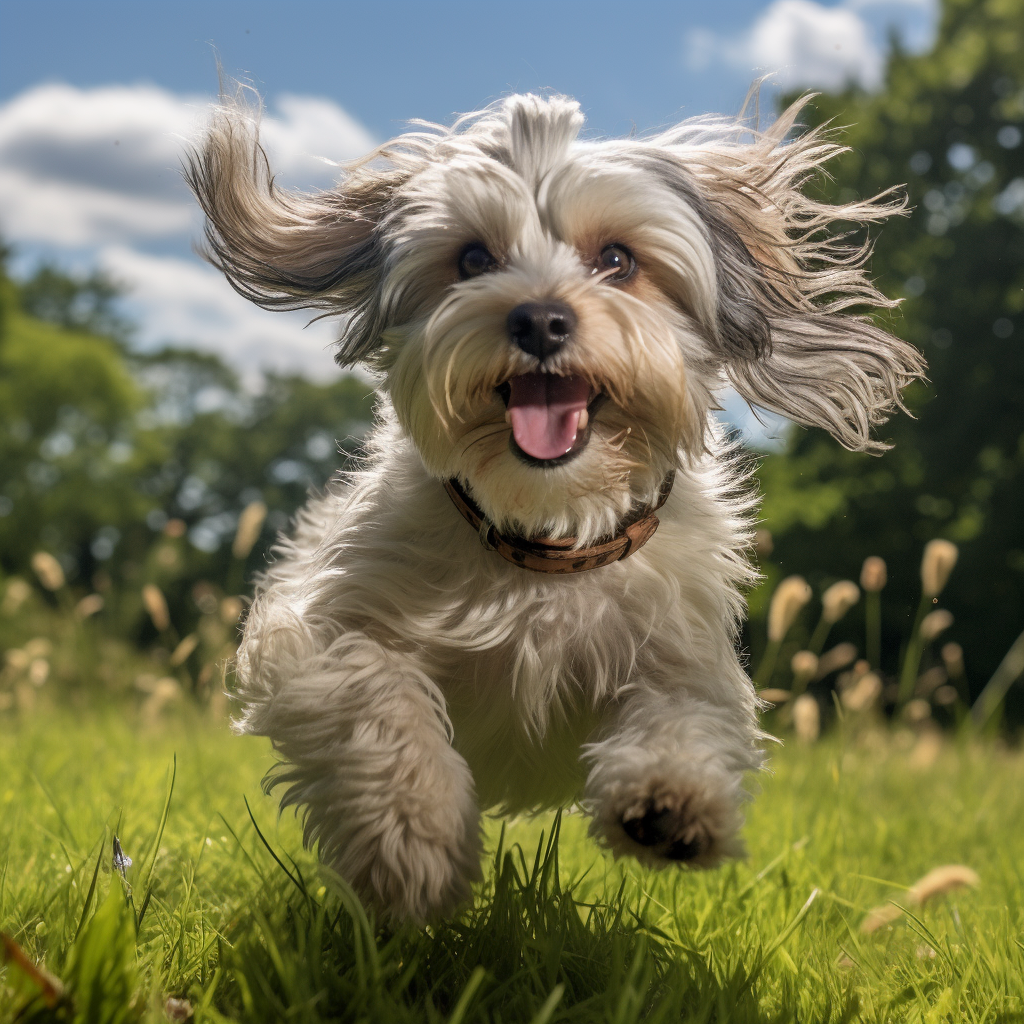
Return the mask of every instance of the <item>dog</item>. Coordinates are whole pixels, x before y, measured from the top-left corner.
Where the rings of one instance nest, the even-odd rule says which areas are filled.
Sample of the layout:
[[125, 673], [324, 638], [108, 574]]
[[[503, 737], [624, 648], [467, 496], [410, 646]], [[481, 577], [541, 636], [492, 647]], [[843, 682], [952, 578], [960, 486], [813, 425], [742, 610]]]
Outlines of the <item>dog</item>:
[[515, 95], [446, 127], [421, 124], [344, 169], [336, 187], [313, 195], [285, 191], [275, 183], [259, 141], [258, 113], [232, 102], [219, 108], [185, 171], [207, 218], [205, 254], [238, 292], [267, 309], [311, 308], [343, 316], [337, 361], [366, 366], [380, 380], [377, 419], [363, 462], [308, 502], [259, 583], [236, 660], [242, 731], [269, 736], [283, 759], [266, 783], [285, 786], [282, 805], [302, 808], [305, 841], [384, 919], [425, 923], [455, 913], [481, 875], [480, 811], [511, 813], [580, 802], [596, 840], [647, 865], [709, 867], [740, 854], [746, 777], [763, 762], [758, 699], [738, 652], [756, 501], [733, 446], [715, 423], [716, 396], [727, 382], [748, 402], [829, 432], [851, 450], [880, 450], [871, 430], [901, 405], [901, 389], [924, 372], [920, 354], [864, 315], [893, 305], [866, 276], [867, 249], [828, 232], [832, 222], [871, 225], [905, 209], [895, 193], [833, 207], [806, 194], [806, 181], [842, 149], [822, 129], [791, 135], [804, 98], [762, 132], [744, 119], [697, 118], [647, 137], [586, 141], [579, 105], [568, 97]]

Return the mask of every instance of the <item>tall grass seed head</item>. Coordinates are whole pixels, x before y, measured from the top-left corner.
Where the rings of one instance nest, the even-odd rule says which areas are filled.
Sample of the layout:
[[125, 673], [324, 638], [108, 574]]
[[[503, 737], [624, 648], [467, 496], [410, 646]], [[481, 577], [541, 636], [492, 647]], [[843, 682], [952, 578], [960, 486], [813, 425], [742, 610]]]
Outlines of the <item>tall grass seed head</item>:
[[878, 556], [869, 556], [863, 563], [860, 580], [861, 586], [866, 592], [880, 592], [885, 586], [887, 582], [887, 567], [884, 559]]
[[248, 504], [240, 514], [235, 537], [232, 546], [232, 553], [235, 558], [241, 560], [247, 557], [258, 539], [267, 515], [267, 506], [261, 501], [255, 501]]
[[798, 613], [808, 602], [812, 595], [811, 589], [804, 578], [798, 575], [792, 575], [782, 580], [773, 594], [770, 602], [768, 618], [768, 639], [772, 642], [781, 642], [789, 631]]
[[151, 619], [155, 628], [161, 633], [168, 629], [170, 625], [170, 617], [166, 600], [160, 588], [153, 584], [145, 584], [141, 592], [143, 604]]
[[855, 684], [843, 691], [841, 699], [845, 708], [854, 712], [858, 712], [866, 710], [873, 706], [882, 694], [883, 687], [881, 680], [877, 674], [869, 671], [860, 677]]
[[813, 743], [818, 739], [820, 732], [820, 711], [817, 700], [809, 694], [803, 694], [794, 702], [792, 711], [793, 717], [794, 729], [799, 740], [804, 743]]
[[230, 596], [225, 598], [220, 602], [219, 609], [220, 618], [225, 625], [232, 626], [236, 624], [240, 618], [243, 610], [243, 603], [239, 597]]
[[843, 642], [830, 649], [819, 657], [816, 678], [823, 678], [831, 673], [844, 668], [853, 662], [857, 655], [857, 648], [853, 643]]
[[185, 662], [195, 650], [199, 643], [199, 637], [197, 633], [192, 633], [181, 640], [172, 653], [169, 660], [169, 664], [173, 667], [179, 666]]
[[58, 560], [52, 555], [47, 552], [39, 551], [32, 556], [31, 565], [42, 586], [49, 591], [58, 591], [64, 586], [66, 581], [64, 572]]
[[80, 599], [75, 607], [75, 613], [78, 618], [83, 620], [89, 618], [102, 610], [104, 606], [104, 599], [102, 595], [94, 593]]
[[14, 615], [31, 595], [31, 588], [27, 582], [19, 577], [12, 577], [5, 588], [3, 601], [0, 605], [0, 611], [5, 615]]
[[815, 677], [818, 671], [819, 659], [813, 652], [806, 650], [800, 650], [795, 653], [791, 660], [791, 667], [796, 685], [804, 685]]
[[931, 718], [931, 706], [928, 700], [921, 698], [914, 698], [907, 703], [903, 710], [903, 715], [908, 722], [913, 725], [919, 725]]
[[952, 642], [947, 642], [941, 649], [941, 656], [945, 667], [950, 677], [956, 678], [963, 675], [965, 669], [963, 657], [963, 649], [958, 643]]
[[953, 624], [954, 620], [952, 613], [945, 609], [936, 609], [925, 616], [922, 620], [920, 626], [920, 635], [925, 642], [932, 642], [943, 632]]
[[981, 882], [977, 872], [967, 866], [953, 864], [934, 868], [914, 884], [909, 891], [915, 903], [922, 904], [935, 897], [960, 888], [977, 888]]
[[943, 590], [958, 559], [958, 547], [948, 540], [934, 539], [925, 546], [921, 566], [922, 589], [925, 596], [931, 598], [937, 597]]
[[859, 601], [860, 591], [856, 584], [848, 580], [841, 580], [826, 589], [822, 595], [822, 615], [826, 622], [833, 624], [843, 618], [850, 609]]
[[944, 865], [933, 869], [916, 882], [900, 897], [889, 903], [874, 908], [867, 914], [860, 927], [862, 932], [871, 933], [901, 917], [903, 913], [902, 906], [917, 907], [935, 897], [960, 888], [978, 888], [981, 879], [974, 870], [964, 865]]

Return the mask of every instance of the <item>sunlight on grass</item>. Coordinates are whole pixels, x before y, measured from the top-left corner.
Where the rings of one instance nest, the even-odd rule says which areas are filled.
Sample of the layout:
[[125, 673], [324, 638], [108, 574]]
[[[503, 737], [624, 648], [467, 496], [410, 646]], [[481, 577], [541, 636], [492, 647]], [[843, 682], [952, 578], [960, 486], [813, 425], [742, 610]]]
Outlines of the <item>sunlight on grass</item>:
[[[188, 715], [144, 733], [111, 715], [32, 721], [0, 738], [0, 925], [29, 960], [56, 978], [52, 992], [13, 963], [0, 971], [0, 1020], [31, 1003], [21, 1019], [102, 1022], [193, 1018], [197, 1021], [332, 1020], [406, 1021], [871, 1020], [1016, 1020], [1024, 1011], [1024, 884], [1024, 792], [1019, 784], [1024, 759], [994, 747], [947, 744], [928, 768], [888, 733], [871, 732], [810, 747], [779, 747], [747, 819], [748, 860], [708, 873], [643, 871], [634, 862], [613, 862], [592, 843], [579, 813], [487, 823], [488, 873], [474, 906], [456, 920], [427, 930], [377, 931], [341, 882], [324, 874], [302, 848], [298, 824], [260, 792], [260, 779], [274, 760], [265, 741], [238, 737]], [[932, 868], [961, 864], [979, 873], [981, 883], [913, 903], [909, 888]], [[869, 934], [860, 925], [878, 906], [894, 907], [891, 920]], [[122, 879], [113, 868], [111, 845], [115, 833], [131, 863]]]

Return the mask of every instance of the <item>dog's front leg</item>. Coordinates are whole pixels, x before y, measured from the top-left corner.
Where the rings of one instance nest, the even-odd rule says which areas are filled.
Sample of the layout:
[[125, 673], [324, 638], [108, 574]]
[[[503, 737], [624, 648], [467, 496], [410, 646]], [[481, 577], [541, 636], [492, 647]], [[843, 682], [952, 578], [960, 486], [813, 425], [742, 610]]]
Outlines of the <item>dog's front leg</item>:
[[641, 683], [616, 708], [598, 739], [585, 747], [584, 756], [590, 766], [584, 801], [593, 817], [591, 832], [617, 855], [628, 854], [654, 866], [678, 861], [705, 868], [744, 852], [739, 830], [742, 824], [743, 781], [745, 773], [761, 763], [753, 693], [747, 682], [731, 682], [712, 698], [708, 693]]
[[470, 883], [480, 876], [479, 816], [470, 769], [451, 744], [450, 727], [441, 691], [411, 656], [390, 650], [358, 632], [338, 638], [323, 654], [290, 659], [262, 651], [256, 676], [262, 678], [262, 694], [242, 692], [249, 705], [243, 725], [250, 731], [270, 736], [285, 759], [274, 782], [289, 785], [283, 804], [304, 806], [306, 843], [318, 842], [320, 857], [352, 884], [363, 900], [389, 919], [422, 922], [450, 913], [470, 895]]

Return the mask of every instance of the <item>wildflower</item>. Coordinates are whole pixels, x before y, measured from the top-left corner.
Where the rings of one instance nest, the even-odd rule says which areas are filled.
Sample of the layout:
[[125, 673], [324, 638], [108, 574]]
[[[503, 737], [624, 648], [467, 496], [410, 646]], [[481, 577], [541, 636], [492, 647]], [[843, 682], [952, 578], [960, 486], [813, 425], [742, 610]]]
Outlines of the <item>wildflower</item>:
[[29, 679], [34, 686], [39, 687], [43, 685], [49, 677], [50, 669], [50, 665], [48, 661], [43, 658], [36, 658], [29, 664], [28, 671], [28, 675]]
[[770, 603], [768, 619], [768, 640], [774, 643], [779, 643], [784, 639], [799, 612], [810, 599], [812, 595], [811, 588], [803, 578], [796, 574], [783, 579], [774, 592]]
[[237, 559], [244, 559], [248, 556], [259, 537], [267, 512], [267, 506], [261, 501], [254, 501], [247, 505], [240, 515], [237, 529], [232, 548], [232, 554]]
[[957, 561], [958, 549], [956, 545], [946, 540], [934, 539], [925, 546], [921, 567], [922, 586], [925, 597], [934, 598], [943, 590]]
[[795, 653], [791, 661], [791, 667], [794, 677], [794, 686], [802, 688], [815, 677], [818, 671], [819, 659], [812, 651], [802, 650]]
[[822, 615], [825, 621], [832, 625], [838, 621], [856, 604], [860, 597], [860, 591], [856, 584], [848, 580], [842, 580], [827, 588], [822, 597]]
[[791, 693], [787, 690], [776, 688], [769, 688], [759, 691], [758, 696], [763, 700], [774, 705], [783, 703], [790, 699]]
[[926, 642], [931, 642], [952, 625], [954, 620], [952, 613], [944, 609], [937, 609], [924, 616], [920, 625], [920, 632], [922, 639]]
[[57, 559], [47, 552], [39, 551], [32, 556], [31, 565], [44, 588], [51, 591], [56, 591], [62, 588], [66, 583], [64, 571]]
[[885, 561], [879, 556], [869, 556], [863, 563], [860, 580], [861, 586], [866, 592], [879, 592], [884, 588], [887, 582], [887, 567]]
[[161, 590], [155, 584], [145, 584], [141, 590], [143, 603], [157, 631], [161, 633], [167, 630], [170, 626], [170, 617], [166, 600]]
[[816, 741], [820, 732], [820, 712], [817, 701], [814, 697], [808, 694], [803, 694], [793, 703], [793, 716], [794, 728], [798, 737], [802, 742], [810, 744]]
[[93, 593], [83, 598], [75, 605], [75, 614], [78, 618], [83, 620], [96, 614], [104, 608], [104, 599], [101, 595]]

